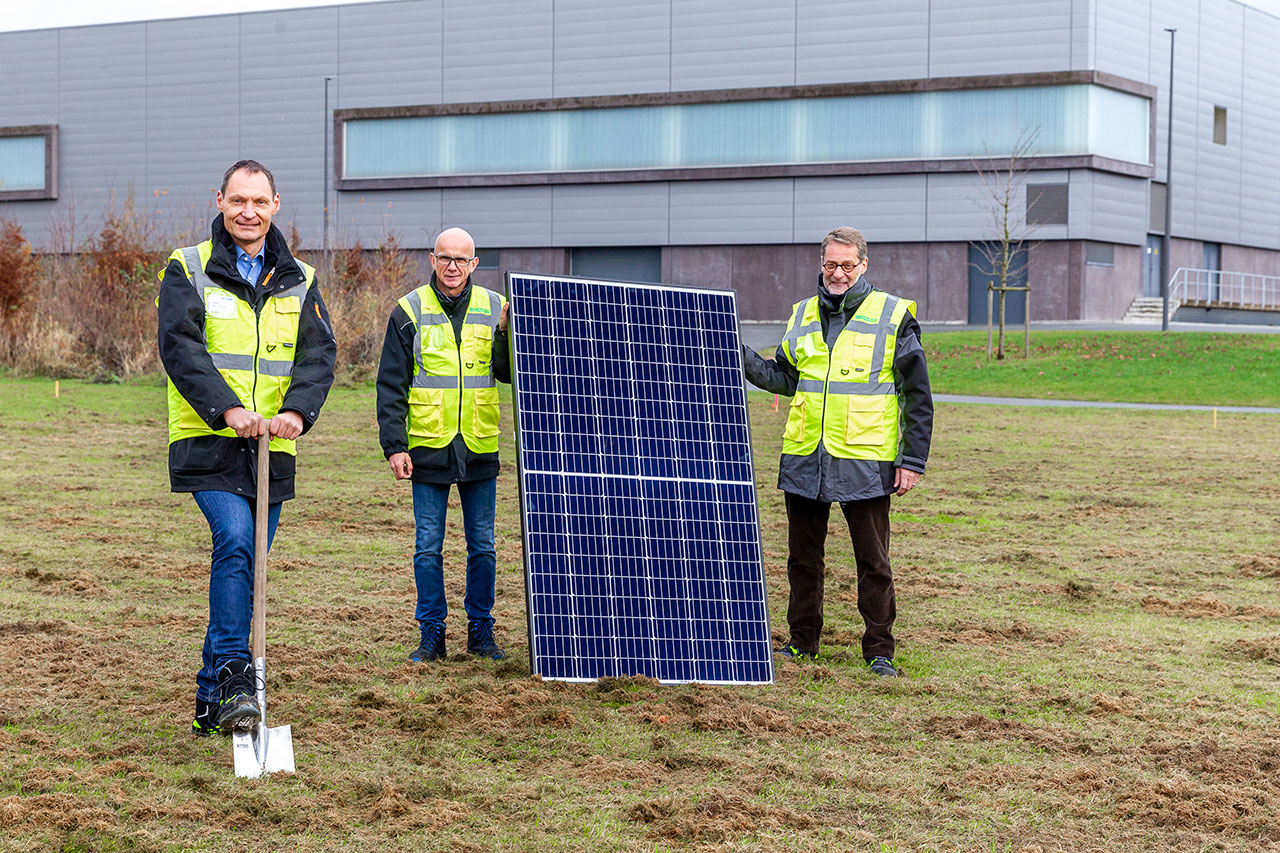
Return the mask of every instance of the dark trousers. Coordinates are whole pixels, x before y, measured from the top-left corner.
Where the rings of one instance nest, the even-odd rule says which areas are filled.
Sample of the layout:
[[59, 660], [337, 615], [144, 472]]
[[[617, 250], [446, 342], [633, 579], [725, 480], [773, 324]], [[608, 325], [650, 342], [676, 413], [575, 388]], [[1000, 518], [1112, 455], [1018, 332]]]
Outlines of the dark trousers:
[[[895, 649], [892, 627], [896, 617], [896, 601], [889, 556], [889, 495], [878, 498], [842, 503], [842, 509], [849, 528], [856, 561], [859, 611], [865, 623], [862, 650], [865, 659], [881, 656], [892, 659]], [[785, 502], [788, 516], [789, 554], [787, 566], [790, 589], [788, 616], [792, 644], [802, 651], [813, 653], [818, 651], [823, 622], [825, 549], [830, 503], [810, 499], [787, 492]]]

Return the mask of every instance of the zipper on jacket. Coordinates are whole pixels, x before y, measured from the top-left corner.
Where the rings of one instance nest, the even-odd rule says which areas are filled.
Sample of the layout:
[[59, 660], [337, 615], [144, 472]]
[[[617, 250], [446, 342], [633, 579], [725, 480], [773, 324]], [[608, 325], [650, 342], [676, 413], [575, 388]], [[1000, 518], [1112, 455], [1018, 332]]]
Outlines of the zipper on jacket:
[[[823, 335], [821, 339], [824, 347], [828, 350], [826, 357], [827, 362], [822, 397], [822, 410], [821, 423], [819, 437], [821, 443], [825, 437], [825, 419], [827, 407], [828, 396], [828, 388], [830, 380], [830, 374], [833, 358], [832, 359], [833, 352], [832, 348], [828, 346]], [[819, 318], [821, 321], [821, 303], [819, 300]], [[816, 300], [820, 297], [814, 297]]]
[[[253, 409], [257, 413], [256, 391], [257, 381], [259, 373], [258, 368], [259, 356], [261, 349], [261, 311], [265, 306], [265, 302], [269, 294], [262, 297], [260, 301], [256, 285], [251, 285], [251, 294], [254, 298], [252, 302], [255, 314], [255, 347], [253, 363], [253, 380], [251, 398]], [[273, 267], [263, 280], [264, 284], [270, 281], [277, 269]]]
[[[459, 325], [459, 331], [454, 340], [457, 348], [458, 390], [458, 421], [455, 436], [462, 433], [464, 390], [463, 365], [461, 351], [461, 337], [466, 325], [466, 310], [462, 321]], [[452, 320], [446, 313], [446, 318], [451, 331], [453, 327]], [[469, 309], [469, 299], [466, 308]]]

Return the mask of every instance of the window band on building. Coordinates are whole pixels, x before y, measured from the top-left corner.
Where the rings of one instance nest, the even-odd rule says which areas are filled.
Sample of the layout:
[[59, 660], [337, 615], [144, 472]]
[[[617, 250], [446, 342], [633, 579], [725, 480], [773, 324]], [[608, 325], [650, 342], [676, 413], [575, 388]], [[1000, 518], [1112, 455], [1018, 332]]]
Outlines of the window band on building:
[[[973, 170], [975, 160], [1006, 158], [1025, 140], [1030, 140], [1027, 158], [1038, 168], [1096, 168], [1147, 178], [1151, 169], [1151, 87], [1093, 72], [1063, 72], [990, 78], [963, 78], [564, 99], [341, 110], [334, 112], [338, 190], [352, 190], [497, 185]], [[875, 128], [875, 133], [849, 132], [855, 128]]]

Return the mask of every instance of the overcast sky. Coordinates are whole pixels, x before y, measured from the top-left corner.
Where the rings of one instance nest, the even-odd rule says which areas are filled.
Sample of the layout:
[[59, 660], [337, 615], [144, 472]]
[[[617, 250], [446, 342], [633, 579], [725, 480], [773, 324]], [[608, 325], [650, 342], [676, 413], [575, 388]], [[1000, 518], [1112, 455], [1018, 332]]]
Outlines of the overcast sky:
[[[32, 0], [22, 2], [4, 2], [5, 9], [0, 18], [0, 31], [21, 30], [127, 21], [232, 13], [236, 12], [335, 5], [339, 3], [320, 0], [216, 0], [116, 0], [112, 3], [101, 0]], [[1280, 0], [1245, 0], [1244, 4], [1280, 16]], [[345, 0], [346, 3], [384, 2], [386, 0]]]

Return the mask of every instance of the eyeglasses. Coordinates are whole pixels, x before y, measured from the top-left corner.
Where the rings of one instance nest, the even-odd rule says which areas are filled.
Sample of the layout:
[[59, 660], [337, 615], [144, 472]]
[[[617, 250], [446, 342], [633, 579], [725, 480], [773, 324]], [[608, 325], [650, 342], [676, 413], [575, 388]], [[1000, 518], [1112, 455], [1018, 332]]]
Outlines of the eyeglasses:
[[460, 270], [470, 264], [476, 258], [472, 257], [457, 257], [442, 255], [434, 255], [436, 261], [442, 268], [446, 269], [451, 265], [456, 265]]
[[857, 262], [853, 262], [847, 261], [840, 263], [832, 261], [827, 261], [822, 263], [822, 268], [829, 273], [834, 273], [837, 268], [841, 269], [846, 273], [851, 273], [861, 265], [866, 260], [864, 259]]

